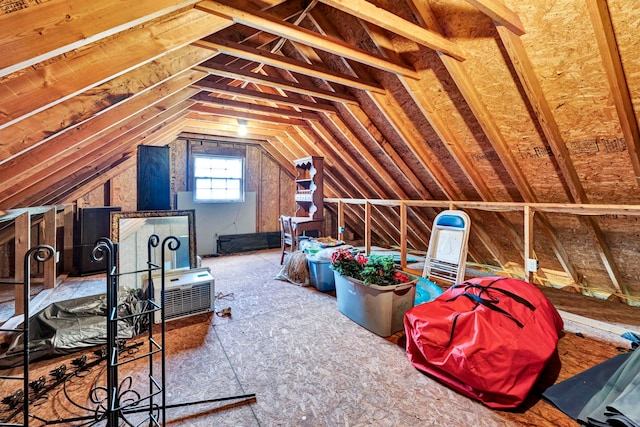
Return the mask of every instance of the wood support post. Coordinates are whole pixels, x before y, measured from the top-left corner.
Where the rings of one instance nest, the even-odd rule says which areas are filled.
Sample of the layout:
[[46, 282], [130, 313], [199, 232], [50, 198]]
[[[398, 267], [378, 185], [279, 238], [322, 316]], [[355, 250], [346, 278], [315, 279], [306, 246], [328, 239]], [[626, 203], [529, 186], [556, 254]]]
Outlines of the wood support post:
[[529, 271], [529, 259], [532, 259], [533, 253], [533, 226], [534, 222], [533, 219], [535, 211], [531, 209], [529, 205], [524, 205], [524, 263], [525, 281], [529, 283], [533, 283], [533, 273], [536, 271]]
[[400, 203], [400, 250], [401, 268], [404, 269], [407, 267], [407, 207], [406, 203]]
[[343, 200], [338, 202], [337, 215], [337, 224], [338, 222], [337, 239], [340, 240], [344, 240], [345, 225], [344, 218], [344, 204]]
[[367, 202], [366, 201], [365, 205], [365, 234], [364, 238], [365, 242], [365, 252], [367, 255], [370, 254], [371, 248], [371, 215], [372, 207], [371, 203]]
[[52, 257], [43, 263], [44, 273], [44, 289], [51, 289], [55, 287], [56, 283], [56, 267], [57, 263], [56, 234], [57, 225], [56, 218], [57, 213], [55, 207], [51, 207], [44, 215], [43, 228], [43, 244], [49, 245], [54, 248], [54, 253]]
[[[30, 212], [25, 212], [15, 218], [15, 282], [25, 282], [24, 257], [31, 245], [31, 235]], [[15, 285], [15, 296], [14, 305], [15, 303], [14, 315], [23, 314], [24, 312], [24, 285]]]

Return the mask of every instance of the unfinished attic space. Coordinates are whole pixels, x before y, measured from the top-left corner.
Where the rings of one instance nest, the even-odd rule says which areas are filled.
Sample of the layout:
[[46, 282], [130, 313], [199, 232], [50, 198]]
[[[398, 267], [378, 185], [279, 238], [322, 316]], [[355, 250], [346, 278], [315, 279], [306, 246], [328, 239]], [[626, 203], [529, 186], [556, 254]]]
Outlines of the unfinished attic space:
[[640, 339], [640, 3], [621, 0], [0, 0], [0, 425], [143, 426], [518, 426], [639, 425]]

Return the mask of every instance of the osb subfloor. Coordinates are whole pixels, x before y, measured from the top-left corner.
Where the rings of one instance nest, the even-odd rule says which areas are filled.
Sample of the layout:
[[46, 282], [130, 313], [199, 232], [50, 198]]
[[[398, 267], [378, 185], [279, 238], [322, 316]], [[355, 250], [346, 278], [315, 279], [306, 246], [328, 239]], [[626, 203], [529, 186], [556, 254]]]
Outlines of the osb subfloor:
[[[212, 313], [193, 316], [167, 323], [167, 404], [255, 393], [255, 402], [244, 405], [229, 405], [220, 409], [220, 403], [167, 410], [167, 426], [519, 426], [573, 426], [577, 424], [540, 398], [540, 390], [553, 383], [570, 377], [625, 350], [612, 343], [567, 331], [558, 343], [558, 359], [552, 362], [524, 407], [516, 411], [495, 411], [450, 390], [413, 368], [405, 355], [403, 332], [384, 339], [357, 325], [339, 312], [333, 295], [274, 279], [279, 270], [280, 252], [273, 250], [204, 259], [203, 265], [210, 266], [220, 298], [216, 302], [216, 310], [231, 307], [232, 317], [220, 317]], [[42, 419], [51, 420], [84, 414], [66, 401], [62, 387], [58, 387], [30, 411]], [[70, 278], [51, 294], [51, 301], [104, 292], [104, 279], [94, 278]], [[67, 392], [79, 403], [89, 407], [89, 390], [96, 381], [104, 385], [104, 364], [100, 364], [69, 382]], [[31, 379], [44, 375], [50, 381], [49, 371], [85, 353], [89, 362], [96, 357], [89, 350], [70, 356], [33, 363]], [[120, 381], [129, 373], [134, 377], [134, 388], [144, 392], [147, 383], [146, 362], [138, 361], [121, 368]], [[556, 299], [564, 301], [562, 309], [581, 305], [585, 297], [561, 292]], [[612, 308], [621, 323], [639, 322], [638, 310], [614, 310], [619, 304]], [[19, 386], [5, 380], [0, 386], [0, 400]], [[6, 405], [0, 404], [1, 414], [7, 414]], [[34, 418], [29, 425], [44, 425]]]

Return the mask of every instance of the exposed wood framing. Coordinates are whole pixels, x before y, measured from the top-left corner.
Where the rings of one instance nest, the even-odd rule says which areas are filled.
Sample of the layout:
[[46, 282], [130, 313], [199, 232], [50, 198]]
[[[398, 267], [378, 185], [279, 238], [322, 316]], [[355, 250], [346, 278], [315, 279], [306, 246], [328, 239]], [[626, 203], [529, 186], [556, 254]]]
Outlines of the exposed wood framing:
[[[43, 239], [42, 243], [57, 249], [56, 241], [57, 227], [56, 217], [57, 219], [57, 210], [55, 207], [51, 207], [47, 212], [45, 212], [43, 220], [41, 224], [43, 228]], [[53, 256], [42, 264], [44, 271], [44, 285], [45, 289], [51, 289], [55, 287], [56, 283], [56, 277], [57, 255], [55, 252]]]
[[417, 43], [446, 54], [460, 61], [464, 60], [464, 54], [460, 48], [452, 42], [443, 37], [442, 35], [419, 26], [392, 13], [376, 6], [364, 0], [320, 0], [321, 2], [379, 26], [409, 39]]
[[634, 171], [636, 175], [636, 179], [640, 184], [640, 134], [631, 96], [626, 82], [624, 70], [618, 49], [614, 30], [606, 0], [587, 0], [586, 4], [591, 18], [602, 60], [607, 76], [622, 129]]
[[[210, 82], [206, 78], [193, 85], [208, 92], [212, 92], [218, 94], [224, 94], [237, 97], [256, 100], [273, 102], [277, 104], [305, 108], [314, 111], [336, 112], [336, 107], [330, 104], [306, 101], [302, 99], [278, 95], [232, 86]], [[344, 99], [342, 102], [352, 102], [354, 101]], [[337, 96], [332, 100], [337, 100]]]
[[[210, 37], [205, 40], [194, 42], [194, 45], [210, 49], [239, 58], [262, 64], [266, 64], [298, 73], [314, 77], [341, 84], [346, 86], [374, 92], [384, 93], [384, 89], [374, 82], [361, 80], [348, 75], [336, 72], [326, 68], [293, 60], [284, 56], [273, 54], [267, 51], [250, 47], [213, 37]], [[295, 87], [295, 82], [285, 82], [291, 87]]]
[[[162, 56], [172, 50], [190, 43], [231, 23], [223, 19], [193, 10], [175, 16], [173, 20], [161, 20], [118, 35], [107, 43], [102, 44], [96, 43], [86, 47], [82, 54], [69, 57], [62, 61], [49, 62], [41, 67], [28, 70], [0, 85], [0, 129], [55, 105], [118, 76], [132, 69]], [[87, 66], [92, 71], [87, 73]]]
[[[519, 168], [511, 150], [504, 137], [496, 125], [477, 90], [472, 84], [472, 80], [460, 62], [454, 60], [441, 54], [440, 58], [459, 89], [500, 159], [505, 168], [525, 201], [534, 203], [538, 200], [521, 168]], [[557, 238], [552, 226], [543, 215], [537, 215], [538, 220], [542, 225], [541, 230], [548, 238], [553, 250], [566, 272], [574, 282], [579, 283], [580, 279], [566, 252]], [[429, 5], [422, 0], [411, 0], [421, 15], [424, 22], [428, 22], [436, 32], [441, 34], [442, 30], [433, 16]]]
[[[543, 92], [528, 55], [519, 37], [503, 28], [498, 27], [499, 34], [512, 62], [529, 100], [533, 106], [540, 125], [555, 156], [558, 166], [575, 202], [583, 203], [589, 203], [588, 197], [576, 170], [550, 107]], [[626, 288], [622, 281], [622, 277], [606, 242], [596, 218], [581, 218], [580, 221], [592, 237], [605, 268], [614, 287], [620, 292], [627, 293]], [[575, 282], [588, 286], [588, 282], [581, 277], [574, 277]], [[571, 269], [572, 267], [568, 265], [564, 269]], [[565, 258], [559, 258], [561, 264]]]
[[502, 0], [465, 0], [490, 17], [499, 24], [503, 26], [514, 34], [519, 36], [525, 34], [524, 28], [519, 16], [503, 4]]
[[403, 64], [394, 63], [364, 50], [353, 47], [339, 39], [327, 37], [285, 22], [278, 21], [268, 14], [256, 11], [249, 12], [222, 4], [211, 0], [204, 0], [196, 5], [196, 8], [231, 20], [236, 23], [272, 33], [289, 40], [295, 41], [337, 55], [345, 57], [384, 71], [405, 75], [410, 77], [417, 78], [417, 74], [415, 70]]
[[[92, 43], [181, 9], [193, 6], [198, 0], [159, 0], [152, 2], [123, 2], [116, 0], [106, 0], [99, 3], [80, 0], [50, 0], [36, 7], [23, 9], [17, 12], [0, 16], [0, 50], [12, 54], [0, 56], [0, 77]], [[38, 31], [24, 31], [26, 28], [38, 28]]]

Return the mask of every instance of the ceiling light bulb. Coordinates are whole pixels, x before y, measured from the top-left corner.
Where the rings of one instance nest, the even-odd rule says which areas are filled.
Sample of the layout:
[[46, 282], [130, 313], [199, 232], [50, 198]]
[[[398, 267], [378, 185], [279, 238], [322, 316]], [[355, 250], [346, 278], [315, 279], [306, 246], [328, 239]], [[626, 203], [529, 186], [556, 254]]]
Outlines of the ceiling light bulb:
[[241, 136], [246, 136], [247, 134], [247, 121], [245, 120], [238, 120], [238, 134]]

